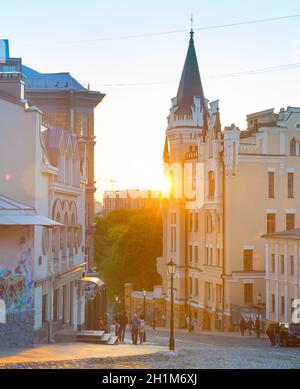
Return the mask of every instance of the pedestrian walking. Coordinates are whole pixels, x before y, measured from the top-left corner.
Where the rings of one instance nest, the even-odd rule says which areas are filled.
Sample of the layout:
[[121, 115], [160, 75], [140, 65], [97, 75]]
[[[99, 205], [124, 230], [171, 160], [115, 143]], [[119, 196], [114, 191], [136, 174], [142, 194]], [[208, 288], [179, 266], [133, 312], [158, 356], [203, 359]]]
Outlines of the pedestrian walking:
[[275, 328], [274, 324], [269, 324], [267, 328], [266, 333], [269, 338], [271, 346], [272, 347], [276, 346], [275, 345]]
[[120, 324], [120, 314], [118, 311], [117, 314], [116, 314], [114, 319], [115, 327], [115, 336], [119, 338]]
[[139, 334], [140, 344], [142, 344], [146, 341], [145, 326], [145, 322], [144, 317], [142, 314], [140, 317], [139, 332], [138, 330]]
[[247, 325], [245, 319], [242, 317], [240, 321], [240, 326], [239, 324], [240, 328], [240, 331], [242, 336], [244, 336], [245, 330], [247, 327]]
[[278, 347], [276, 348], [280, 347], [280, 334], [281, 330], [280, 328], [280, 324], [277, 322], [275, 326], [275, 347]]
[[249, 336], [253, 335], [252, 334], [252, 332], [254, 325], [254, 323], [252, 319], [253, 318], [249, 318], [247, 325], [248, 329]]
[[260, 338], [260, 329], [261, 325], [259, 317], [257, 316], [256, 320], [255, 321], [255, 329], [257, 338]]
[[128, 323], [128, 319], [127, 314], [125, 311], [120, 317], [120, 331], [119, 329], [120, 337], [120, 341], [124, 341], [125, 337], [126, 329]]
[[131, 322], [132, 341], [133, 346], [134, 345], [137, 345], [139, 330], [140, 325], [140, 321], [137, 316], [137, 314], [134, 314], [132, 319]]

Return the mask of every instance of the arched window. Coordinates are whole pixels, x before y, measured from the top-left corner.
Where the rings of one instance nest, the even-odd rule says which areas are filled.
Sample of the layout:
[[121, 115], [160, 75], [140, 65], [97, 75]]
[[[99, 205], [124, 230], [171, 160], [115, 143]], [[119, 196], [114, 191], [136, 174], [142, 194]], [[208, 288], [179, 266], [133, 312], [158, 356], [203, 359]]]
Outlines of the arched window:
[[296, 156], [296, 141], [294, 137], [291, 139], [290, 146], [290, 156]]
[[213, 199], [215, 195], [215, 182], [214, 171], [209, 171], [208, 174], [208, 184], [209, 188], [208, 195], [209, 199]]

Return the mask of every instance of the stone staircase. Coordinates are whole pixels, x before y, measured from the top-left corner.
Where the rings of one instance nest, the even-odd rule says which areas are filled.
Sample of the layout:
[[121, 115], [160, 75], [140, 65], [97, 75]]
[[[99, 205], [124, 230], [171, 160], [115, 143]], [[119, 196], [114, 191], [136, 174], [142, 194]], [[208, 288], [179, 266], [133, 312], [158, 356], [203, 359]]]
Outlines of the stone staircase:
[[118, 344], [117, 337], [109, 333], [105, 333], [104, 331], [80, 331], [80, 332], [68, 329], [62, 329], [55, 334], [55, 342], [62, 343], [78, 342], [85, 343], [96, 344], [109, 345], [113, 345]]

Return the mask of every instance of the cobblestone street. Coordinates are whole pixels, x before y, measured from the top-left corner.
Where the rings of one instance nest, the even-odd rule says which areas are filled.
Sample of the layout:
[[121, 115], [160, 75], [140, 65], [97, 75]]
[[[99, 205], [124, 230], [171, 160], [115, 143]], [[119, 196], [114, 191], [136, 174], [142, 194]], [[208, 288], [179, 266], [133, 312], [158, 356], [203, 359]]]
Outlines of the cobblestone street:
[[[269, 368], [300, 368], [300, 348], [271, 348], [266, 338], [257, 339], [253, 336], [246, 336], [242, 338], [239, 334], [224, 334], [220, 333], [190, 334], [182, 331], [176, 333], [176, 352], [168, 352], [168, 331], [156, 331], [148, 330], [148, 341], [146, 345], [131, 346], [129, 339], [123, 344], [112, 346], [103, 346], [80, 344], [71, 344], [44, 346], [24, 352], [18, 351], [14, 352], [0, 351], [0, 368], [26, 368], [33, 369], [38, 368], [81, 369], [85, 368], [94, 369], [103, 369], [108, 368], [112, 369], [157, 368], [195, 368], [204, 369], [217, 368], [221, 369], [240, 368], [264, 369]], [[50, 357], [55, 354], [55, 359]]]

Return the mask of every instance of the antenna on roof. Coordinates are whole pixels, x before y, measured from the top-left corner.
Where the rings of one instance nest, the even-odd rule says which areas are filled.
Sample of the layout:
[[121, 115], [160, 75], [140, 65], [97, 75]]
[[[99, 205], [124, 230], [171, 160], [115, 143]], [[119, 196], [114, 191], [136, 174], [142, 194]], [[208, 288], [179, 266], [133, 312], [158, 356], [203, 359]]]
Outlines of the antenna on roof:
[[191, 29], [190, 34], [192, 40], [193, 38], [194, 33], [193, 28], [194, 21], [193, 18], [193, 14], [191, 14], [191, 20], [190, 18], [191, 24]]

